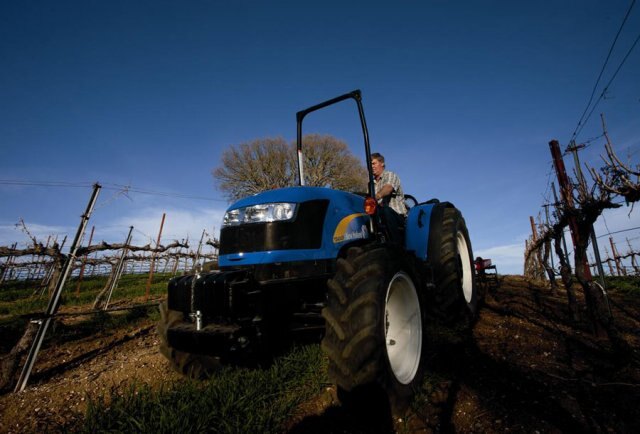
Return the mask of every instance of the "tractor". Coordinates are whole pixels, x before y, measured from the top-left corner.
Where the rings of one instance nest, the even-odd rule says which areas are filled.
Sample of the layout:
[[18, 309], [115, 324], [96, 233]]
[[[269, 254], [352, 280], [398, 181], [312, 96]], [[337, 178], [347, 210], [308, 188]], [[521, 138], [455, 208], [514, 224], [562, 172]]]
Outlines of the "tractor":
[[[368, 133], [360, 91], [356, 90], [297, 112], [298, 186], [267, 191], [237, 201], [226, 210], [220, 234], [219, 270], [176, 277], [169, 282], [167, 300], [161, 306], [161, 319], [158, 325], [161, 351], [181, 373], [194, 378], [207, 378], [228, 360], [257, 358], [279, 346], [295, 333], [316, 333], [329, 362], [329, 376], [343, 396], [372, 385], [382, 388], [393, 406], [406, 401], [422, 381], [427, 344], [426, 323], [433, 320], [460, 330], [470, 325], [477, 312], [479, 300], [475, 279], [472, 248], [464, 219], [453, 204], [433, 199], [421, 203], [412, 196], [404, 196], [409, 210], [399, 237], [394, 237], [376, 200]], [[368, 193], [356, 193], [305, 185], [302, 138], [302, 123], [308, 114], [346, 100], [355, 100], [363, 133], [368, 173]]]

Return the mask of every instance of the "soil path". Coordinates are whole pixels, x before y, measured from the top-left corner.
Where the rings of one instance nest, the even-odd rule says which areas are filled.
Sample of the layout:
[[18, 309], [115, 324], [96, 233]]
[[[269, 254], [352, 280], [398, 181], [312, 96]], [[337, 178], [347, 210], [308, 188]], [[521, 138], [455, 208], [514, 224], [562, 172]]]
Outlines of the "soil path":
[[0, 432], [14, 433], [37, 432], [57, 432], [63, 424], [81, 420], [86, 409], [87, 396], [97, 397], [112, 391], [121, 390], [134, 384], [146, 384], [158, 386], [172, 379], [176, 379], [180, 376], [171, 370], [167, 362], [158, 352], [158, 340], [155, 330], [155, 324], [147, 323], [129, 331], [120, 330], [102, 333], [73, 343], [41, 352], [30, 380], [30, 385], [22, 392], [0, 396]]
[[618, 331], [628, 345], [627, 351], [616, 351], [608, 341], [594, 338], [586, 324], [569, 323], [565, 290], [553, 295], [544, 283], [531, 283], [519, 276], [508, 276], [502, 279], [500, 286], [489, 291], [472, 335], [468, 341], [432, 340], [428, 357], [426, 393], [419, 393], [408, 414], [392, 417], [382, 403], [364, 398], [362, 407], [347, 410], [335, 404], [335, 397], [331, 390], [306, 405], [302, 415], [291, 423], [290, 432], [420, 432], [501, 433], [505, 432], [534, 433], [594, 432], [639, 433], [640, 429], [637, 407], [640, 397], [640, 300], [612, 292], [611, 296], [612, 310]]

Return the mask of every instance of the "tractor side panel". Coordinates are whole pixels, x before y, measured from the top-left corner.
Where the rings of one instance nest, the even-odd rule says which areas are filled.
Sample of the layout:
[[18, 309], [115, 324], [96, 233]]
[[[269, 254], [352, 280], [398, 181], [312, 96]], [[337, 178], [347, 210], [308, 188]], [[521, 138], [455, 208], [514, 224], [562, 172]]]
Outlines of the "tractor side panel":
[[405, 234], [405, 246], [408, 251], [413, 251], [416, 257], [421, 260], [426, 261], [428, 252], [429, 236], [434, 204], [420, 204], [410, 209], [407, 218]]

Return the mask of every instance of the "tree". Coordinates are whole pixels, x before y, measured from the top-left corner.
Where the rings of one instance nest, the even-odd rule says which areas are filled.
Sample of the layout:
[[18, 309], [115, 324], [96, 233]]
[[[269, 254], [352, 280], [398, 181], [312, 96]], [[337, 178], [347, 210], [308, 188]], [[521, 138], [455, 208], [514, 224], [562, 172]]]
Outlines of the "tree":
[[[634, 168], [630, 165], [623, 164], [615, 154], [607, 136], [605, 166], [599, 172], [587, 166], [595, 182], [590, 189], [586, 181], [578, 170], [579, 178], [577, 184], [570, 182], [568, 177], [562, 190], [563, 196], [562, 203], [557, 206], [557, 223], [551, 227], [535, 242], [529, 245], [525, 254], [528, 261], [533, 252], [539, 250], [547, 239], [552, 239], [561, 262], [561, 273], [574, 319], [578, 319], [579, 315], [576, 299], [571, 290], [572, 281], [571, 269], [560, 247], [560, 239], [564, 227], [570, 226], [574, 244], [575, 278], [583, 289], [588, 315], [595, 334], [602, 337], [607, 336], [616, 349], [625, 354], [629, 353], [629, 348], [614, 324], [606, 294], [601, 287], [590, 278], [587, 259], [587, 250], [594, 223], [605, 209], [617, 208], [622, 205], [613, 202], [613, 197], [618, 195], [624, 197], [627, 204], [632, 204], [640, 200], [640, 182], [635, 181], [640, 177], [640, 167]], [[552, 149], [557, 149], [557, 141], [551, 141]]]
[[[212, 173], [218, 184], [218, 188], [232, 201], [267, 190], [297, 185], [298, 176], [295, 144], [287, 144], [283, 138], [265, 138], [237, 145], [232, 145], [223, 153], [221, 166], [214, 169]], [[366, 192], [367, 175], [365, 167], [350, 151], [346, 143], [334, 137], [328, 135], [310, 134], [303, 137], [304, 172], [306, 185], [311, 186], [328, 187], [341, 190]]]
[[264, 139], [258, 139], [251, 142], [229, 147], [222, 155], [222, 165], [213, 171], [213, 176], [219, 182], [218, 186], [227, 196], [231, 200], [236, 200], [266, 190], [292, 185], [293, 180], [292, 175], [293, 156], [287, 144], [283, 138], [268, 138]]
[[305, 180], [308, 185], [312, 186], [329, 187], [334, 189], [363, 192], [367, 192], [367, 174], [366, 169], [362, 164], [351, 152], [345, 142], [328, 135], [311, 134], [303, 137], [303, 146]]

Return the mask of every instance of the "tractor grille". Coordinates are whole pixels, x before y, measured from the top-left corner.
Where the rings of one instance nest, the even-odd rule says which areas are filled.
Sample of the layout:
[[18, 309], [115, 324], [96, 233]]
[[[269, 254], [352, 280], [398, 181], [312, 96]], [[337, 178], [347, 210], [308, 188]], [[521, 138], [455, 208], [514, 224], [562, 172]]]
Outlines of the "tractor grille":
[[250, 285], [245, 271], [229, 271], [225, 272], [217, 272], [200, 275], [194, 283], [194, 275], [175, 278], [170, 281], [168, 287], [168, 309], [184, 312], [193, 312], [200, 311], [205, 317], [212, 318], [239, 319], [244, 316], [251, 315], [249, 301], [253, 294], [249, 291]]
[[328, 206], [328, 200], [315, 200], [301, 203], [295, 220], [290, 222], [280, 222], [245, 224], [222, 228], [220, 236], [220, 255], [242, 252], [246, 253], [263, 251], [305, 249], [317, 249], [321, 247], [322, 239], [322, 232], [324, 220]]

